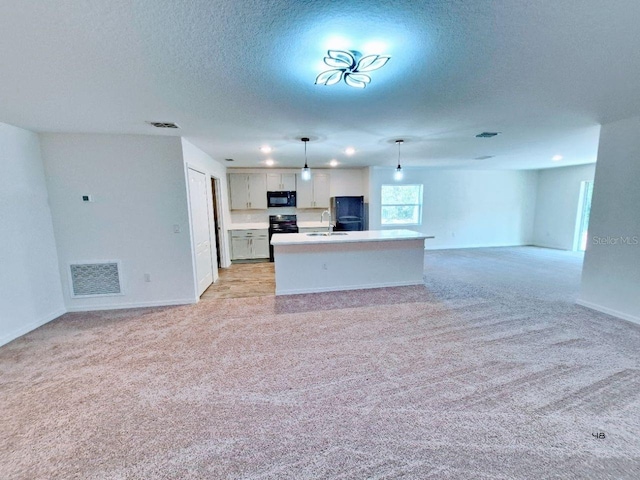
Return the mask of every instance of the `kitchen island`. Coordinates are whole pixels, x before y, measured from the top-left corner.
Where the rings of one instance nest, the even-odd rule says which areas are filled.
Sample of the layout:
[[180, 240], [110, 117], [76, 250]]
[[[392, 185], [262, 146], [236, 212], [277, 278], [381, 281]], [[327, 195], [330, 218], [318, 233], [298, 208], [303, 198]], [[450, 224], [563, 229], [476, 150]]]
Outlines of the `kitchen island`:
[[409, 230], [372, 230], [368, 231], [334, 232], [330, 235], [318, 233], [274, 234], [271, 240], [274, 250], [275, 263], [276, 295], [282, 295], [356, 289], [414, 285], [423, 284], [424, 240], [429, 236]]

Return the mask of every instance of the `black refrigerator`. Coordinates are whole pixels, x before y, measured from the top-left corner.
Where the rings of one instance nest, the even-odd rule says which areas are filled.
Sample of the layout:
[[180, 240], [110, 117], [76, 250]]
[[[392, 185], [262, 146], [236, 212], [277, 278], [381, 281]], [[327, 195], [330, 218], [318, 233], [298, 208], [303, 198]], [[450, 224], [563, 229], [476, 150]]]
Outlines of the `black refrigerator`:
[[360, 231], [366, 229], [365, 206], [363, 196], [338, 196], [336, 197], [331, 197], [331, 213], [332, 219], [335, 225], [334, 231]]

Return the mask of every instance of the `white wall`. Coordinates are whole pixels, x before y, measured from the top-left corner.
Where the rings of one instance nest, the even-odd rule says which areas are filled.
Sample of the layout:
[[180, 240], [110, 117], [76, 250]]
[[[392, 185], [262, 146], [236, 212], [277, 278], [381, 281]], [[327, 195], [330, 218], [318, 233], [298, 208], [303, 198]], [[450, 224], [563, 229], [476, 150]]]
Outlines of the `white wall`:
[[640, 116], [602, 126], [594, 184], [588, 242], [584, 260], [581, 295], [577, 303], [639, 323], [640, 321]]
[[2, 223], [0, 230], [0, 346], [65, 313], [65, 309], [58, 269], [58, 263], [50, 209], [48, 203], [46, 185], [38, 135], [22, 129], [0, 123], [0, 216]]
[[[231, 223], [227, 175], [225, 166], [215, 160], [185, 139], [182, 139], [182, 144], [183, 156], [185, 164], [206, 174], [209, 178], [214, 177], [220, 180], [220, 187], [219, 198], [221, 202], [222, 218], [219, 226], [222, 230], [222, 244], [216, 247], [220, 249], [221, 255], [221, 266], [225, 268], [229, 267], [231, 263], [230, 256], [231, 258], [228, 236], [224, 231]], [[207, 196], [211, 209], [213, 204], [211, 182], [207, 181]], [[210, 223], [211, 228], [210, 233], [212, 239], [216, 239], [216, 233], [213, 229], [214, 225], [212, 216]], [[212, 209], [210, 214], [214, 215]]]
[[586, 181], [593, 182], [595, 170], [595, 164], [584, 165], [538, 170], [538, 181], [533, 241], [536, 246], [569, 250], [573, 250], [576, 223], [578, 216], [581, 182]]
[[[422, 225], [406, 227], [437, 238], [425, 241], [426, 249], [524, 245], [532, 241], [537, 175], [535, 171], [478, 171], [425, 168], [406, 168], [402, 184], [424, 184]], [[395, 184], [393, 177], [394, 169], [373, 167], [370, 172], [370, 202], [369, 211], [370, 229], [382, 228], [380, 222], [380, 192], [382, 184]]]
[[[177, 137], [129, 135], [69, 134], [42, 134], [41, 141], [65, 302], [69, 310], [83, 310], [180, 304], [196, 302], [196, 290], [193, 273], [186, 184], [181, 140]], [[68, 276], [69, 263], [117, 260], [122, 262], [121, 278], [125, 295], [71, 299]], [[86, 194], [94, 195], [95, 203], [83, 203], [80, 197]], [[145, 273], [151, 274], [151, 282], [145, 282]], [[174, 225], [179, 225], [181, 231], [174, 234]]]
[[330, 196], [364, 196], [366, 192], [365, 185], [368, 180], [367, 171], [366, 169], [336, 169], [329, 172], [331, 177], [330, 186]]

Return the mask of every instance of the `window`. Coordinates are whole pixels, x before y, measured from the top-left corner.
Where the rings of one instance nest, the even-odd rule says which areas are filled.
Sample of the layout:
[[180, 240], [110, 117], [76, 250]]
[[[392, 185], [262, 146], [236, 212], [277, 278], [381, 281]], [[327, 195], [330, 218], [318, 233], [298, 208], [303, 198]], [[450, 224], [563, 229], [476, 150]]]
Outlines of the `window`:
[[381, 225], [420, 225], [422, 218], [423, 185], [382, 185], [381, 190]]

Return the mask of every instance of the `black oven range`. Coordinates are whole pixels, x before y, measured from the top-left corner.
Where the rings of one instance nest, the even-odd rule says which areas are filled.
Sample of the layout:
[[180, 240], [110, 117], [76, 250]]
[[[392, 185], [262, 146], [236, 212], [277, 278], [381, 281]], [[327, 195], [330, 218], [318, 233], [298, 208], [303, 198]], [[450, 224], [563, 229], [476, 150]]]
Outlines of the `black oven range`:
[[[295, 214], [288, 215], [273, 215], [269, 216], [269, 243], [271, 238], [274, 233], [298, 233], [297, 219]], [[273, 246], [270, 244], [269, 248], [270, 252], [270, 261], [274, 262], [274, 255]]]

